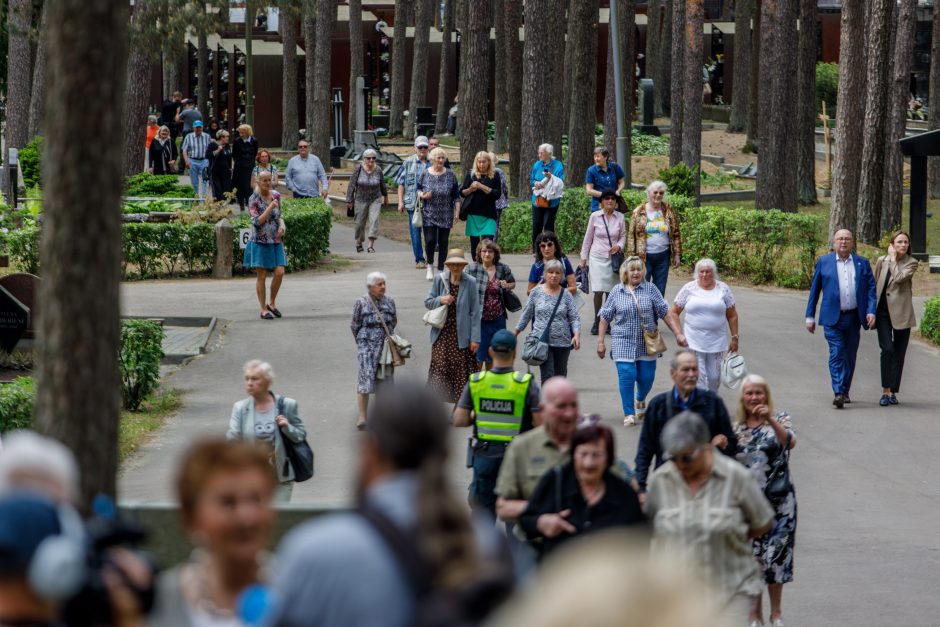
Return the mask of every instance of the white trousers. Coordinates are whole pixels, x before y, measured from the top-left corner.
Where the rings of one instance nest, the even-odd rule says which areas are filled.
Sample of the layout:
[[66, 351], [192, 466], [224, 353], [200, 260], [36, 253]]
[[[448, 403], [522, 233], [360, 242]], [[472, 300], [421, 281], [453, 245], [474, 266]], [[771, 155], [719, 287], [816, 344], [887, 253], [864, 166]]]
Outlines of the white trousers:
[[699, 373], [697, 387], [709, 390], [717, 393], [721, 382], [721, 366], [725, 353], [724, 351], [716, 353], [710, 353], [694, 351], [697, 357]]

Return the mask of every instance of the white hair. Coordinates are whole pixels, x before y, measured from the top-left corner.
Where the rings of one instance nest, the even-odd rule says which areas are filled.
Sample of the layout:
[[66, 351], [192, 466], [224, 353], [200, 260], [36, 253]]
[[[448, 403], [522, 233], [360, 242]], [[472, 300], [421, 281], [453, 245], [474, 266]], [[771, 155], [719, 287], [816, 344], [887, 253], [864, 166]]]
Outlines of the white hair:
[[77, 463], [71, 450], [59, 441], [45, 437], [34, 432], [25, 430], [12, 432], [5, 437], [0, 458], [0, 493], [26, 488], [31, 488], [36, 486], [22, 484], [22, 475], [29, 475], [38, 479], [57, 484], [62, 494], [71, 502], [75, 502], [79, 494], [79, 471]]
[[362, 158], [364, 159], [367, 157], [376, 157], [376, 159], [378, 155], [377, 151], [371, 148], [367, 148], [362, 154]]
[[243, 373], [247, 374], [249, 371], [254, 370], [258, 371], [262, 378], [266, 380], [269, 386], [273, 384], [275, 376], [273, 368], [269, 363], [261, 360], [251, 360], [246, 362], [243, 368]]
[[702, 258], [696, 262], [694, 268], [694, 272], [696, 276], [700, 269], [704, 267], [711, 269], [715, 276], [716, 280], [718, 279], [718, 275], [717, 266], [714, 260], [707, 258]]
[[648, 198], [652, 195], [652, 191], [661, 190], [665, 193], [669, 190], [666, 185], [662, 180], [653, 180], [646, 188], [646, 193]]
[[375, 271], [368, 274], [366, 278], [366, 284], [367, 288], [375, 285], [379, 281], [387, 281], [387, 276], [381, 272]]
[[550, 270], [558, 270], [564, 277], [564, 266], [560, 260], [556, 259], [552, 259], [544, 263], [543, 274], [547, 274]]
[[548, 143], [543, 143], [538, 146], [538, 151], [540, 152], [544, 150], [550, 155], [553, 155], [554, 153], [553, 145]]

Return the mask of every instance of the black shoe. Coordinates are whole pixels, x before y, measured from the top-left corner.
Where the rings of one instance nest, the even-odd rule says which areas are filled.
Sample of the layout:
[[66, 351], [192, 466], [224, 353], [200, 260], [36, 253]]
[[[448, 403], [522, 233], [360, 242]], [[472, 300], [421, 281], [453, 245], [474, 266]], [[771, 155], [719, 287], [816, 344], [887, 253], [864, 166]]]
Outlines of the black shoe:
[[886, 394], [883, 394], [880, 399], [879, 404], [880, 406], [885, 407], [891, 405], [890, 396]]
[[592, 326], [591, 331], [591, 335], [598, 335], [599, 329], [599, 321], [596, 317], [595, 320]]
[[847, 404], [851, 404], [852, 402], [850, 398], [848, 393], [844, 393], [843, 395], [844, 403]]
[[900, 403], [899, 402], [895, 394], [891, 394], [889, 399], [889, 403], [892, 405], [897, 405]]
[[845, 398], [843, 394], [836, 394], [833, 401], [833, 405], [838, 409], [842, 409], [845, 402]]

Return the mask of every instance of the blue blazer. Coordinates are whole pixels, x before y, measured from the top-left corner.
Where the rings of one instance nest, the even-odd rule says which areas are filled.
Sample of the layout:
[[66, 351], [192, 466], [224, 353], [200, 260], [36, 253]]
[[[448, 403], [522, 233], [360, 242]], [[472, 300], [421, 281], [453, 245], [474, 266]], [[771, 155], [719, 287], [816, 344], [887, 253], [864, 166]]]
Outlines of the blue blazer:
[[[836, 253], [831, 253], [821, 257], [817, 262], [810, 289], [809, 299], [806, 310], [806, 318], [815, 318], [816, 307], [821, 292], [822, 298], [819, 315], [819, 324], [823, 326], [833, 326], [838, 323], [841, 309], [839, 290], [839, 279], [836, 263]], [[876, 313], [876, 287], [869, 260], [852, 253], [852, 259], [855, 266], [855, 286], [858, 316], [861, 326], [867, 326], [866, 315]]]

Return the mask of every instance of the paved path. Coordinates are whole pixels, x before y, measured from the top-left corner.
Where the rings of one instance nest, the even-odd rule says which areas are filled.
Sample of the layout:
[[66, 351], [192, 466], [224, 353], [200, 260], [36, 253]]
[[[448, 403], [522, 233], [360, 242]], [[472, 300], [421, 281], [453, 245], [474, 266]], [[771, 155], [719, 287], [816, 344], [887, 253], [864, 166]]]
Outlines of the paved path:
[[[791, 462], [800, 505], [795, 582], [785, 587], [785, 614], [789, 625], [940, 625], [940, 602], [935, 587], [940, 565], [940, 460], [935, 443], [940, 439], [940, 353], [916, 341], [909, 347], [901, 406], [883, 409], [876, 404], [880, 396], [877, 340], [873, 332], [863, 334], [851, 407], [838, 412], [832, 407], [823, 334], [809, 335], [803, 327], [805, 292], [736, 287], [742, 350], [752, 370], [769, 378], [777, 407], [790, 410], [799, 439]], [[128, 462], [119, 484], [125, 499], [164, 500], [170, 498], [176, 461], [182, 449], [200, 434], [224, 434], [233, 402], [243, 397], [240, 366], [250, 358], [270, 360], [278, 374], [274, 389], [298, 399], [317, 455], [317, 478], [294, 488], [295, 502], [346, 503], [352, 497], [356, 463], [355, 346], [348, 327], [352, 302], [364, 292], [365, 273], [378, 268], [389, 275], [389, 293], [399, 305], [399, 333], [414, 342], [416, 355], [400, 374], [424, 380], [430, 352], [421, 318], [428, 285], [423, 272], [411, 268], [409, 246], [380, 239], [376, 255], [354, 254], [351, 229], [335, 226], [330, 249], [358, 261], [350, 270], [334, 273], [302, 273], [287, 276], [278, 303], [286, 318], [271, 322], [259, 320], [252, 279], [127, 282], [122, 291], [124, 314], [154, 316], [216, 316], [228, 322], [217, 348], [170, 376], [165, 383], [184, 392], [184, 409]], [[632, 461], [639, 429], [623, 429], [614, 366], [595, 357], [591, 336], [585, 337], [585, 348], [571, 357], [570, 376], [581, 392], [582, 411], [601, 413], [616, 432], [620, 454]], [[461, 466], [466, 430], [454, 430], [453, 488], [465, 490], [470, 473]], [[505, 256], [523, 286], [531, 259], [523, 256]], [[653, 394], [670, 386], [666, 363], [659, 363]], [[672, 276], [666, 294], [672, 298], [684, 280]], [[582, 313], [585, 324], [590, 323], [589, 304]], [[722, 394], [730, 405], [736, 398], [726, 391]], [[667, 345], [676, 346], [667, 331]]]

